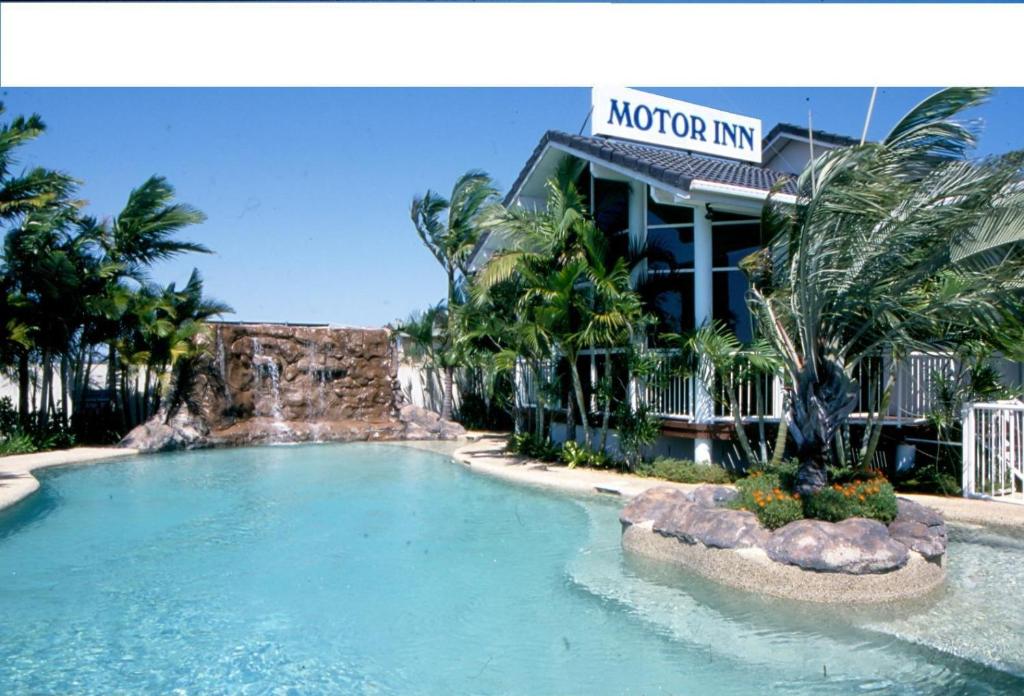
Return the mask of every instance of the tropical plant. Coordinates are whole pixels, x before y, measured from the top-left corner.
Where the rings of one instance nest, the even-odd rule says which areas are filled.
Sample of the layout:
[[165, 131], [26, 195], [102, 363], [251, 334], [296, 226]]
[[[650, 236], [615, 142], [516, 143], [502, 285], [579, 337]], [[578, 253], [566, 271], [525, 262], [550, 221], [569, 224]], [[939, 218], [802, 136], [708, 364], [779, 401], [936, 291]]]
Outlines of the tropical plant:
[[422, 197], [415, 197], [411, 206], [410, 215], [417, 232], [424, 244], [442, 267], [447, 278], [447, 319], [438, 349], [444, 372], [442, 418], [450, 419], [452, 414], [454, 371], [460, 360], [455, 353], [456, 332], [454, 307], [461, 302], [458, 281], [468, 275], [467, 263], [483, 232], [496, 217], [496, 213], [500, 208], [497, 203], [497, 192], [489, 176], [483, 172], [474, 170], [466, 173], [456, 181], [449, 199], [430, 190]]
[[970, 340], [998, 346], [1017, 334], [1024, 312], [1021, 300], [1024, 282], [1024, 187], [1020, 178], [1024, 153], [1016, 152], [972, 162], [965, 156], [976, 140], [972, 131], [953, 118], [987, 98], [985, 89], [948, 89], [931, 96], [908, 113], [882, 141], [828, 151], [810, 163], [799, 179], [796, 205], [777, 202], [775, 195], [763, 210], [762, 227], [769, 242], [765, 250], [742, 264], [751, 279], [750, 303], [762, 334], [778, 352], [791, 393], [788, 409], [789, 430], [801, 461], [797, 489], [808, 494], [827, 485], [827, 465], [839, 461], [871, 461], [880, 429], [876, 419], [856, 452], [840, 436], [857, 401], [859, 386], [852, 376], [863, 361], [881, 355], [895, 359], [914, 349], [950, 350]]
[[[685, 368], [694, 372], [712, 398], [728, 409], [741, 450], [751, 466], [759, 468], [781, 461], [785, 449], [787, 430], [785, 418], [780, 424], [773, 445], [769, 445], [765, 420], [765, 383], [781, 373], [781, 359], [769, 340], [758, 338], [745, 345], [722, 322], [714, 321], [701, 326], [691, 334], [684, 336], [668, 334], [663, 337], [668, 343], [681, 349], [685, 358], [682, 362]], [[754, 386], [756, 419], [758, 431], [758, 450], [755, 452], [748, 438], [741, 408], [741, 391], [748, 385]]]
[[[152, 264], [187, 252], [208, 252], [204, 246], [177, 238], [179, 231], [204, 219], [198, 210], [174, 201], [174, 190], [163, 177], [152, 177], [131, 193], [124, 209], [115, 218], [103, 222], [80, 215], [82, 203], [74, 199], [77, 182], [65, 174], [37, 167], [15, 175], [15, 150], [46, 129], [38, 116], [16, 118], [0, 126], [0, 223], [5, 231], [0, 274], [0, 367], [16, 376], [19, 388], [18, 407], [21, 430], [41, 449], [70, 442], [68, 413], [79, 413], [95, 361], [107, 358], [112, 412], [120, 422], [120, 432], [147, 415], [160, 398], [150, 398], [150, 381], [165, 385], [176, 360], [186, 354], [199, 322], [227, 307], [201, 298], [202, 282], [195, 274], [183, 290], [152, 288], [146, 275]], [[134, 372], [145, 373], [141, 399], [135, 399]]]
[[723, 467], [713, 463], [696, 463], [690, 460], [683, 460], [667, 457], [657, 457], [652, 463], [639, 465], [636, 472], [645, 476], [649, 476], [681, 483], [694, 483], [727, 484], [733, 480], [733, 476]]
[[630, 470], [637, 470], [644, 458], [650, 446], [656, 442], [661, 433], [662, 424], [660, 419], [651, 412], [645, 404], [641, 404], [634, 409], [627, 401], [619, 406], [616, 415], [616, 422], [618, 427], [619, 445], [626, 467]]
[[516, 310], [521, 323], [529, 326], [528, 333], [534, 346], [548, 349], [567, 365], [571, 386], [567, 400], [567, 428], [571, 438], [575, 430], [575, 415], [580, 418], [586, 446], [590, 448], [592, 437], [578, 361], [581, 351], [596, 346], [605, 347], [628, 344], [644, 317], [640, 298], [630, 286], [629, 269], [625, 259], [611, 257], [605, 237], [588, 216], [586, 202], [576, 187], [583, 163], [568, 156], [560, 162], [554, 177], [548, 181], [546, 207], [539, 211], [520, 208], [508, 211], [498, 232], [506, 236], [507, 247], [492, 258], [477, 276], [478, 297], [486, 298], [491, 288], [513, 280], [522, 287]]

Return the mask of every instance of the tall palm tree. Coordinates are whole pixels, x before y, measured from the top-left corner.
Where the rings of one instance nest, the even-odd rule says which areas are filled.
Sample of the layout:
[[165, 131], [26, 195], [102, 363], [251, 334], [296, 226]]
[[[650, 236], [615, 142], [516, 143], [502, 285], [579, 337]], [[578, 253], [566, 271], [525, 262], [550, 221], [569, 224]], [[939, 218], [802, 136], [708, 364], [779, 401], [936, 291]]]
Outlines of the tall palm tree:
[[[547, 182], [547, 205], [543, 211], [515, 210], [508, 212], [502, 230], [507, 239], [508, 248], [495, 256], [479, 274], [478, 284], [484, 297], [487, 289], [516, 277], [524, 287], [519, 310], [550, 340], [553, 347], [568, 364], [571, 381], [570, 404], [574, 403], [582, 424], [585, 443], [589, 446], [592, 440], [586, 404], [577, 362], [581, 351], [592, 346], [619, 345], [630, 336], [643, 315], [639, 298], [630, 286], [630, 272], [625, 258], [610, 258], [604, 235], [588, 216], [585, 200], [575, 186], [584, 163], [574, 158], [565, 158], [560, 163], [553, 178]], [[570, 433], [574, 428], [574, 421], [569, 417]]]
[[[1024, 314], [1024, 186], [1021, 175], [1024, 153], [1016, 152], [972, 162], [966, 155], [975, 142], [975, 133], [954, 119], [966, 109], [980, 104], [990, 92], [984, 89], [944, 89], [911, 110], [882, 141], [833, 150], [812, 161], [798, 180], [799, 196], [796, 205], [767, 204], [761, 221], [769, 242], [767, 249], [744, 263], [752, 284], [750, 301], [762, 333], [779, 352], [792, 393], [787, 417], [800, 460], [797, 490], [811, 493], [827, 483], [827, 464], [846, 454], [840, 433], [857, 401], [858, 387], [853, 377], [860, 362], [880, 354], [898, 356], [915, 349], [953, 349], [969, 340], [998, 343], [1019, 330]], [[878, 433], [867, 436], [857, 456], [869, 462]]]
[[[17, 149], [45, 133], [46, 126], [37, 114], [26, 117], [18, 116], [0, 126], [0, 225], [15, 224], [29, 214], [50, 207], [61, 208], [74, 192], [76, 182], [65, 174], [39, 167], [16, 173]], [[33, 345], [30, 337], [31, 327], [19, 319], [26, 308], [25, 301], [7, 293], [17, 293], [18, 280], [8, 276], [5, 270], [0, 283], [0, 290], [6, 294], [1, 303], [11, 312], [5, 312], [0, 330], [0, 367], [9, 365], [11, 360], [17, 362], [19, 390], [19, 413], [23, 427], [27, 424], [29, 409], [28, 391], [29, 383], [29, 360]], [[0, 116], [7, 112], [0, 101]], [[5, 269], [12, 267], [5, 255]]]
[[83, 223], [99, 241], [107, 274], [107, 293], [96, 305], [101, 315], [96, 319], [104, 327], [99, 333], [107, 336], [108, 384], [112, 410], [120, 415], [123, 429], [128, 426], [127, 414], [118, 401], [118, 376], [117, 341], [126, 329], [125, 323], [129, 297], [124, 288], [125, 281], [143, 284], [146, 280], [148, 267], [155, 262], [172, 258], [183, 253], [211, 253], [206, 246], [180, 239], [176, 235], [185, 228], [205, 221], [205, 215], [190, 205], [174, 202], [175, 190], [163, 176], [152, 176], [130, 193], [125, 206], [113, 220], [102, 222], [87, 218]]
[[[483, 232], [496, 218], [498, 193], [490, 177], [482, 171], [472, 170], [459, 177], [455, 184], [449, 199], [429, 190], [423, 197], [416, 196], [411, 204], [410, 215], [417, 232], [424, 244], [443, 268], [447, 279], [447, 304], [449, 308], [446, 335], [442, 337], [441, 355], [454, 349], [455, 340], [454, 307], [460, 303], [459, 279], [468, 276], [466, 265]], [[444, 369], [443, 399], [441, 417], [450, 420], [452, 411], [452, 394], [454, 370], [458, 361], [455, 356], [449, 354]]]

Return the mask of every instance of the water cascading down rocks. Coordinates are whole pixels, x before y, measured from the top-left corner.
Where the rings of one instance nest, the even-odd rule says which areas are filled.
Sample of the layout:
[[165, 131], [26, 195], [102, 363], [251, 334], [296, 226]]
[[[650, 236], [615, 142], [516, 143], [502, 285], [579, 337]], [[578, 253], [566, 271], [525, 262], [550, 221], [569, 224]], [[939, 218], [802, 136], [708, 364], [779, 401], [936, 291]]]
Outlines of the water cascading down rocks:
[[295, 325], [215, 323], [196, 338], [197, 357], [184, 362], [176, 372], [167, 404], [154, 418], [134, 429], [120, 444], [146, 451], [283, 442], [423, 439], [453, 439], [465, 433], [460, 425], [442, 420], [436, 415], [405, 403], [396, 379], [397, 361], [389, 330]]

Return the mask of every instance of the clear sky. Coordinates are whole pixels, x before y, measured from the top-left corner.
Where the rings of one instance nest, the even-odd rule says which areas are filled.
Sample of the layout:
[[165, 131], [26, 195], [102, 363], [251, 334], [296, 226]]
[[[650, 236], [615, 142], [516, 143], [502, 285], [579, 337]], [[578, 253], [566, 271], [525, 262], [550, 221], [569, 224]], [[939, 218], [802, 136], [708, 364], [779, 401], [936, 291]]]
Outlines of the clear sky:
[[[94, 216], [110, 216], [121, 208], [130, 190], [154, 173], [167, 176], [183, 200], [206, 212], [209, 221], [187, 233], [216, 251], [212, 256], [190, 256], [155, 268], [156, 281], [183, 283], [194, 265], [205, 276], [208, 293], [236, 308], [228, 319], [382, 325], [443, 298], [444, 275], [416, 236], [407, 212], [413, 196], [431, 188], [446, 194], [459, 174], [474, 167], [490, 172], [504, 191], [513, 181], [547, 128], [579, 132], [589, 109], [589, 89], [400, 89], [7, 89], [0, 92], [10, 115], [37, 112], [47, 121], [48, 133], [24, 150], [21, 164], [59, 168], [84, 181], [81, 192]], [[871, 89], [666, 89], [635, 85], [652, 92], [762, 119], [765, 133], [778, 121], [805, 125], [810, 106], [815, 128], [860, 137]], [[985, 125], [978, 155], [1024, 148], [1024, 89], [1003, 89], [974, 114]], [[933, 90], [928, 89], [881, 89], [868, 137], [882, 137], [901, 115]]]

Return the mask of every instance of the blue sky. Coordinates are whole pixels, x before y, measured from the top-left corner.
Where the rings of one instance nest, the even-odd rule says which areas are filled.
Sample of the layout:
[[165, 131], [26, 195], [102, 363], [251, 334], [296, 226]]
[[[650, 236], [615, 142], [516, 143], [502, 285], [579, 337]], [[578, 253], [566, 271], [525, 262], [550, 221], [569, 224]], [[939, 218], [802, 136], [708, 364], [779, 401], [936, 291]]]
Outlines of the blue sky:
[[[589, 89], [8, 89], [0, 91], [9, 115], [38, 112], [50, 127], [46, 134], [23, 151], [22, 164], [60, 168], [85, 181], [81, 191], [92, 215], [109, 216], [119, 210], [131, 189], [153, 174], [163, 174], [177, 187], [179, 198], [206, 212], [208, 221], [187, 234], [217, 251], [212, 256], [192, 256], [156, 267], [154, 277], [158, 282], [184, 281], [194, 265], [205, 275], [208, 292], [236, 308], [230, 319], [381, 325], [439, 300], [444, 294], [444, 274], [418, 240], [407, 213], [412, 196], [431, 188], [447, 193], [457, 176], [471, 167], [489, 171], [503, 190], [510, 185], [547, 128], [578, 132], [589, 110]], [[765, 132], [780, 120], [805, 125], [809, 106], [817, 128], [859, 137], [871, 89], [667, 89], [634, 85], [640, 89], [762, 119]], [[978, 155], [1024, 148], [1024, 89], [1003, 89], [973, 115], [985, 122]], [[879, 137], [931, 89], [881, 89], [868, 137]]]

